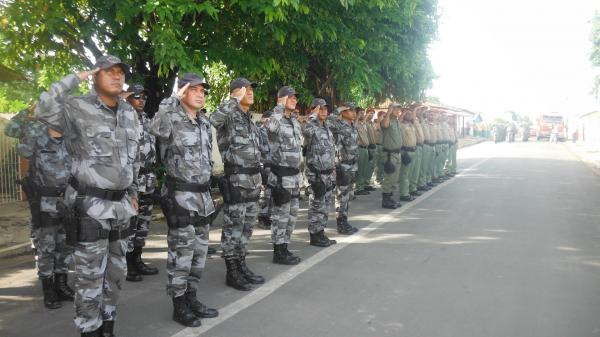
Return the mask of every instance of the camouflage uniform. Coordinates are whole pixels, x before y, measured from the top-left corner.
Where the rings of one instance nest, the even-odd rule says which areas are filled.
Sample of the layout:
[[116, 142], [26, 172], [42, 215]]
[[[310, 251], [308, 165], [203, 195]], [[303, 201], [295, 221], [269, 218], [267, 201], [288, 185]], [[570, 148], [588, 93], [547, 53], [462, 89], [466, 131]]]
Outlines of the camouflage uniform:
[[261, 126], [259, 129], [260, 135], [261, 158], [263, 169], [262, 175], [267, 177], [263, 182], [263, 190], [259, 202], [259, 209], [258, 216], [261, 221], [270, 221], [270, 219], [272, 208], [271, 190], [266, 182], [270, 173], [270, 169], [272, 164], [269, 145], [268, 134], [267, 130], [265, 126]]
[[423, 158], [424, 136], [423, 131], [420, 124], [416, 118], [411, 122], [416, 138], [416, 143], [415, 160], [414, 167], [412, 173], [410, 177], [410, 194], [417, 194], [417, 191], [420, 186], [419, 182]]
[[367, 121], [367, 128], [369, 139], [369, 148], [368, 152], [369, 158], [369, 165], [368, 170], [366, 176], [366, 181], [367, 187], [372, 188], [371, 183], [377, 162], [377, 133], [374, 122], [370, 121]]
[[314, 234], [323, 231], [327, 224], [329, 211], [335, 186], [335, 143], [333, 135], [325, 122], [322, 126], [317, 116], [312, 116], [304, 126], [303, 133], [305, 141], [307, 166], [305, 172], [307, 179], [311, 185], [320, 183], [324, 184], [323, 189], [324, 194], [317, 196], [318, 189], [314, 188], [309, 200], [308, 218], [309, 222], [308, 229], [309, 233]]
[[370, 180], [368, 176], [369, 172], [369, 148], [370, 142], [368, 129], [366, 121], [359, 121], [355, 123], [357, 134], [358, 147], [357, 164], [357, 172], [356, 191], [361, 192], [369, 184]]
[[402, 164], [402, 168], [400, 172], [399, 183], [399, 195], [402, 201], [409, 197], [410, 191], [410, 178], [415, 167], [416, 139], [415, 132], [412, 123], [405, 121], [401, 123], [402, 140], [402, 156], [407, 156], [411, 159], [409, 164]]
[[[300, 124], [292, 113], [289, 118], [285, 116], [283, 106], [279, 104], [273, 109], [273, 113], [266, 125], [268, 133], [269, 144], [271, 151], [273, 166], [269, 174], [268, 181], [273, 193], [273, 204], [271, 216], [271, 221], [272, 241], [274, 245], [288, 244], [295, 226], [299, 205], [299, 199], [300, 187], [302, 183], [302, 176], [299, 170], [302, 155], [301, 148], [301, 129]], [[278, 185], [284, 189], [290, 196], [289, 202], [279, 203], [274, 189]]]
[[225, 201], [221, 245], [224, 257], [234, 257], [239, 258], [246, 255], [248, 244], [252, 235], [258, 211], [258, 201], [260, 194], [261, 181], [260, 168], [261, 151], [260, 144], [260, 133], [257, 126], [252, 122], [250, 113], [242, 110], [236, 98], [228, 98], [210, 115], [210, 122], [216, 129], [219, 148], [225, 168], [225, 179], [228, 179], [231, 188], [241, 192], [238, 200]]
[[380, 124], [380, 120], [376, 119], [373, 123], [374, 138], [376, 146], [376, 152], [374, 161], [375, 171], [375, 177], [377, 182], [381, 185], [383, 184], [384, 170], [384, 165], [386, 158], [385, 154], [383, 150], [383, 132]]
[[423, 189], [427, 189], [427, 186], [430, 181], [430, 172], [429, 168], [431, 163], [431, 157], [432, 151], [431, 138], [429, 128], [425, 120], [418, 120], [415, 122], [420, 124], [419, 125], [423, 135], [422, 160], [418, 183], [419, 187], [423, 187]]
[[337, 150], [336, 175], [337, 185], [336, 208], [338, 224], [338, 231], [341, 223], [347, 225], [347, 218], [351, 200], [353, 196], [353, 184], [355, 180], [358, 169], [358, 134], [356, 126], [351, 122], [339, 118], [341, 111], [338, 109], [328, 117], [329, 126], [335, 137]]
[[133, 239], [133, 247], [144, 247], [146, 239], [148, 235], [153, 207], [153, 196], [155, 189], [157, 178], [153, 171], [153, 167], [156, 162], [156, 138], [149, 131], [151, 121], [142, 112], [139, 116], [140, 124], [138, 128], [139, 138], [140, 158], [141, 166], [137, 181], [138, 182], [139, 204], [138, 215], [136, 220], [135, 235]]
[[139, 170], [138, 143], [138, 118], [133, 108], [123, 100], [119, 100], [115, 110], [111, 109], [94, 92], [73, 98], [68, 94], [79, 87], [80, 81], [76, 75], [69, 75], [51, 86], [49, 91], [42, 94], [36, 112], [39, 119], [64, 135], [68, 152], [72, 159], [71, 178], [65, 193], [65, 204], [76, 212], [79, 231], [74, 255], [76, 275], [75, 323], [81, 332], [90, 332], [96, 330], [106, 321], [114, 321], [116, 317], [116, 307], [126, 270], [125, 254], [127, 249], [127, 235], [131, 217], [137, 215], [132, 203], [132, 198], [137, 198], [137, 184], [135, 180]]
[[150, 124], [150, 131], [160, 143], [161, 159], [165, 166], [167, 179], [161, 191], [163, 201], [162, 206], [169, 226], [167, 238], [168, 246], [167, 272], [168, 276], [167, 294], [172, 297], [182, 297], [188, 288], [197, 289], [206, 261], [209, 237], [209, 225], [206, 218], [216, 211], [210, 192], [210, 181], [213, 163], [211, 159], [212, 149], [212, 131], [208, 119], [200, 112], [195, 120], [191, 118], [181, 105], [178, 98], [172, 97], [162, 101], [158, 111]]
[[[29, 204], [38, 209], [31, 209], [32, 218], [40, 218], [39, 224], [32, 221], [31, 236], [35, 251], [36, 266], [39, 278], [50, 278], [56, 274], [65, 274], [69, 271], [66, 260], [73, 252], [73, 247], [66, 245], [66, 234], [63, 222], [64, 214], [61, 210], [62, 196], [66, 187], [71, 167], [71, 159], [68, 155], [63, 138], [58, 139], [49, 136], [47, 126], [40, 122], [25, 120], [29, 110], [23, 110], [11, 119], [5, 128], [5, 134], [10, 137], [17, 138], [22, 142], [17, 146], [18, 153], [29, 161], [29, 174], [35, 184], [39, 189], [39, 201]], [[29, 194], [27, 198], [35, 198]], [[34, 216], [33, 212], [40, 212]]]

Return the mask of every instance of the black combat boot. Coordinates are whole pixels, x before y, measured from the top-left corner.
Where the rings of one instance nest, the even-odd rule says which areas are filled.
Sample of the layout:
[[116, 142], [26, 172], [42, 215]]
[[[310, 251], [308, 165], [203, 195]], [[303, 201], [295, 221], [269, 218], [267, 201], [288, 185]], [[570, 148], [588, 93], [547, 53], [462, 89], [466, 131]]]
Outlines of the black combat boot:
[[105, 337], [116, 337], [113, 332], [114, 330], [114, 321], [103, 321], [103, 324], [100, 329], [101, 334], [98, 336]]
[[64, 301], [73, 301], [75, 294], [73, 290], [68, 286], [67, 281], [67, 273], [54, 273], [54, 288], [59, 300]]
[[424, 185], [417, 188], [418, 191], [426, 192], [424, 191], [429, 191], [431, 189], [428, 185]]
[[357, 232], [359, 230], [358, 229], [350, 225], [347, 221], [347, 217], [342, 217], [344, 218], [338, 218], [337, 221], [337, 229], [339, 234], [347, 235], [351, 235]]
[[298, 264], [301, 260], [300, 258], [291, 254], [287, 249], [287, 244], [275, 244], [274, 247], [273, 263], [287, 265], [294, 265]]
[[382, 208], [389, 209], [395, 209], [397, 208], [397, 204], [396, 203], [392, 198], [392, 194], [390, 193], [382, 193]]
[[314, 234], [309, 232], [310, 236], [310, 245], [316, 246], [319, 247], [328, 247], [338, 242], [335, 240], [331, 240], [325, 235], [323, 230]]
[[44, 300], [44, 304], [46, 308], [51, 309], [56, 309], [62, 307], [62, 305], [56, 292], [54, 286], [52, 277], [43, 277], [41, 279], [43, 291]]
[[133, 253], [134, 258], [135, 268], [140, 275], [155, 275], [159, 273], [159, 272], [158, 268], [149, 266], [143, 261], [141, 256], [142, 254], [142, 247], [135, 247]]
[[375, 191], [376, 191], [376, 188], [370, 185], [366, 185], [364, 189], [370, 192]]
[[193, 313], [187, 303], [185, 295], [177, 297], [173, 297], [173, 320], [187, 327], [197, 327], [201, 325], [201, 320], [197, 317]]
[[99, 330], [98, 328], [97, 330], [89, 332], [81, 332], [81, 337], [102, 337], [100, 328]]
[[411, 192], [410, 191], [410, 195], [414, 197], [417, 197], [422, 195], [422, 193], [416, 190]]
[[355, 195], [368, 195], [371, 193], [365, 189], [360, 189], [362, 190], [355, 191], [354, 194]]
[[245, 278], [250, 284], [263, 284], [265, 283], [265, 279], [261, 276], [256, 274], [249, 269], [246, 264], [245, 260], [245, 256], [241, 256], [239, 262], [240, 270], [242, 274]]
[[209, 308], [198, 300], [196, 296], [196, 290], [188, 284], [186, 291], [184, 295], [188, 306], [195, 316], [202, 318], [212, 318], [217, 317], [219, 313], [216, 309]]
[[410, 195], [405, 196], [401, 196], [399, 199], [401, 201], [409, 202], [415, 200], [415, 198], [409, 194]]
[[138, 273], [136, 266], [134, 253], [132, 252], [127, 252], [126, 254], [127, 272], [126, 276], [126, 280], [132, 282], [139, 282], [143, 280], [142, 276]]
[[242, 273], [240, 266], [239, 260], [235, 258], [231, 257], [226, 257], [225, 260], [227, 270], [226, 277], [226, 285], [238, 290], [245, 291], [249, 291], [253, 289], [250, 283], [246, 279]]

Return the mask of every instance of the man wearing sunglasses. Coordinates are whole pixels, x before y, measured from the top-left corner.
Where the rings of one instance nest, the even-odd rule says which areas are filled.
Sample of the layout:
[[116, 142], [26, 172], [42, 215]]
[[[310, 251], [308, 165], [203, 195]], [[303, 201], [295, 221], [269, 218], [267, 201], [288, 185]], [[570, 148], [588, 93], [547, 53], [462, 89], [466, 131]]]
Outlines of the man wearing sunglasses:
[[136, 231], [132, 241], [133, 250], [126, 254], [127, 268], [127, 273], [126, 280], [134, 282], [142, 281], [142, 275], [153, 275], [158, 274], [158, 269], [145, 264], [141, 256], [149, 230], [153, 205], [153, 197], [156, 181], [156, 176], [152, 169], [156, 161], [156, 141], [154, 136], [148, 132], [150, 120], [145, 114], [144, 109], [146, 102], [146, 91], [142, 85], [138, 84], [134, 84], [129, 87], [125, 95], [128, 103], [136, 110], [140, 123], [138, 127], [140, 167], [139, 174], [137, 178], [138, 184], [138, 192], [139, 208], [137, 217], [132, 218], [131, 228]]

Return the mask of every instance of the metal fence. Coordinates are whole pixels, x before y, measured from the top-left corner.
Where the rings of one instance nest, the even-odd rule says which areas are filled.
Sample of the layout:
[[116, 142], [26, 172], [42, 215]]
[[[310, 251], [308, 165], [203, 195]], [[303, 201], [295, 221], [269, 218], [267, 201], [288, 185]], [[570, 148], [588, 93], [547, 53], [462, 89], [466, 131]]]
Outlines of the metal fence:
[[22, 200], [22, 195], [20, 186], [16, 182], [19, 177], [21, 163], [17, 151], [18, 140], [8, 137], [4, 133], [4, 128], [7, 121], [0, 117], [0, 204], [13, 201], [18, 201]]

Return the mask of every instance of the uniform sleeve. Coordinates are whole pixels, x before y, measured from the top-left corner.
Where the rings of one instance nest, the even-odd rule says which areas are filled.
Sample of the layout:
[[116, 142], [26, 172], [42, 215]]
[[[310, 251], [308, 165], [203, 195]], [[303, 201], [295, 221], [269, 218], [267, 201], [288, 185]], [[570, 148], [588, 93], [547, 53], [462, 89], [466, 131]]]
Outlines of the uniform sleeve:
[[302, 134], [304, 139], [304, 146], [307, 151], [311, 148], [312, 144], [311, 145], [313, 136], [315, 133], [316, 128], [314, 124], [315, 120], [310, 120], [312, 121], [307, 122], [303, 128], [302, 130]]
[[280, 124], [279, 116], [283, 115], [284, 109], [282, 105], [278, 104], [278, 106], [277, 104], [273, 110], [272, 118], [271, 116], [266, 124], [267, 130], [271, 133], [278, 133], [280, 129], [281, 125]]
[[38, 104], [35, 110], [36, 115], [38, 119], [52, 128], [64, 134], [68, 134], [70, 130], [70, 121], [68, 115], [70, 109], [69, 100], [70, 96], [69, 95], [72, 91], [78, 88], [80, 81], [76, 75], [72, 74], [65, 77], [59, 81], [51, 85], [49, 90], [41, 94]]
[[162, 101], [156, 114], [153, 119], [150, 123], [149, 132], [158, 138], [163, 141], [168, 140], [172, 132], [172, 123], [169, 115], [177, 106], [179, 102], [177, 98], [172, 97]]
[[220, 106], [210, 115], [209, 120], [212, 125], [218, 130], [226, 126], [228, 117], [233, 110], [237, 107], [238, 103], [235, 98], [231, 98], [222, 102]]
[[24, 130], [28, 122], [25, 119], [30, 110], [24, 109], [11, 118], [7, 125], [5, 127], [4, 132], [6, 136], [19, 139], [22, 139], [25, 134]]
[[[133, 175], [134, 179], [131, 185], [128, 189], [128, 193], [132, 196], [132, 198], [138, 199], [138, 181], [139, 171], [142, 164], [141, 159], [139, 147], [135, 159], [133, 163]], [[141, 127], [141, 122], [138, 117], [136, 112], [135, 114], [134, 112], [135, 129], [139, 131]], [[136, 133], [138, 137], [137, 141], [140, 142], [142, 136], [139, 132]]]

